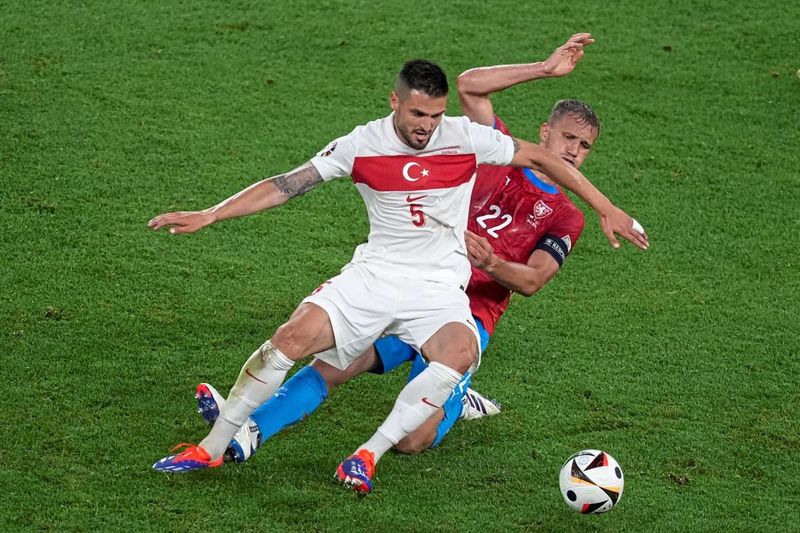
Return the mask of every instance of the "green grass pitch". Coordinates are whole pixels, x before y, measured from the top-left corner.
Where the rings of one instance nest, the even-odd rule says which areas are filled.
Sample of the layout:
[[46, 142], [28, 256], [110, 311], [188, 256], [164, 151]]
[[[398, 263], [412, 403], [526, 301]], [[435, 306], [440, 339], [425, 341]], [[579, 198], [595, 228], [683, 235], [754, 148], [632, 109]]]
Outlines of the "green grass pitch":
[[[8, 0], [0, 6], [0, 200], [0, 530], [107, 531], [797, 531], [800, 460], [800, 210], [800, 5], [795, 1], [691, 0], [551, 2], [469, 1], [392, 3], [336, 0], [277, 2], [55, 2]], [[367, 233], [365, 209], [348, 179], [327, 184], [277, 210], [177, 238], [147, 230], [148, 219], [168, 210], [205, 208], [263, 177], [288, 170], [355, 125], [385, 115], [393, 78], [403, 61], [422, 56], [442, 64], [451, 80], [470, 66], [537, 61], [578, 30], [592, 32], [597, 40], [572, 76], [511, 88], [493, 101], [516, 135], [531, 140], [556, 99], [575, 96], [594, 104], [604, 129], [584, 172], [649, 229], [651, 250], [610, 249], [590, 213], [585, 236], [555, 281], [531, 299], [515, 297], [486, 355], [474, 386], [504, 403], [503, 415], [457, 426], [438, 450], [414, 458], [389, 453], [379, 465], [375, 493], [361, 500], [329, 482], [337, 462], [371, 434], [388, 412], [406, 376], [365, 377], [336, 392], [314, 417], [271, 440], [249, 464], [186, 476], [155, 474], [149, 466], [174, 444], [205, 435], [192, 398], [195, 383], [208, 380], [227, 392], [245, 358], [284, 321], [305, 294], [338, 271]], [[579, 516], [562, 503], [556, 477], [564, 459], [581, 448], [604, 448], [620, 462], [626, 474], [625, 494], [617, 508], [604, 516]], [[448, 111], [460, 113], [454, 93]]]

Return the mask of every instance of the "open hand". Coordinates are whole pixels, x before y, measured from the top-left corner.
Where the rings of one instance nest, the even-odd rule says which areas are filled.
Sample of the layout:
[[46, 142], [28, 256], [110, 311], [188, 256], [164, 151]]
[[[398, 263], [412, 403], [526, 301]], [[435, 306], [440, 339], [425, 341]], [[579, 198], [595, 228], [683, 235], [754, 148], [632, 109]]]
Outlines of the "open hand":
[[193, 233], [214, 222], [214, 216], [201, 210], [194, 212], [173, 212], [159, 215], [149, 221], [148, 226], [154, 230], [158, 230], [164, 227], [169, 227], [169, 233], [173, 234], [186, 233]]
[[649, 240], [647, 234], [641, 224], [619, 208], [614, 205], [609, 212], [600, 215], [600, 221], [602, 229], [612, 247], [619, 248], [620, 244], [615, 235], [618, 235], [632, 243], [644, 251], [649, 248]]
[[584, 54], [584, 47], [595, 42], [594, 39], [590, 33], [580, 33], [574, 35], [562, 45], [555, 50], [543, 64], [544, 71], [551, 77], [559, 77], [569, 74], [575, 67], [582, 58]]

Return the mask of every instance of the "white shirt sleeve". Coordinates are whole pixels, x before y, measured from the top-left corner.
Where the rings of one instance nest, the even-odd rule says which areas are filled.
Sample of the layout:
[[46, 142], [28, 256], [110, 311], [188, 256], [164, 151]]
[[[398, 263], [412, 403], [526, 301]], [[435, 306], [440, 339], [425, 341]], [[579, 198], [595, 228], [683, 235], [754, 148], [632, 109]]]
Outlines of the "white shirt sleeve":
[[319, 172], [324, 181], [328, 181], [338, 177], [347, 176], [351, 174], [355, 157], [359, 131], [361, 127], [358, 127], [348, 134], [333, 141], [315, 156], [310, 161]]
[[468, 130], [477, 159], [477, 164], [485, 164], [505, 166], [509, 164], [514, 156], [514, 146], [513, 139], [509, 136], [491, 127], [469, 121]]

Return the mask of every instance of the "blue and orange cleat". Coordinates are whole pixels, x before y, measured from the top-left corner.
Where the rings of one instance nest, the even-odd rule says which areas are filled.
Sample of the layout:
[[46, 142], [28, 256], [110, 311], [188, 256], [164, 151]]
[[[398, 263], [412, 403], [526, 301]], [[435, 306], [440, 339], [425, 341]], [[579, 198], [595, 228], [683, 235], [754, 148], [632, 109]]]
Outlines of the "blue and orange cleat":
[[179, 454], [167, 456], [153, 464], [152, 468], [157, 471], [166, 472], [182, 473], [192, 471], [218, 467], [222, 465], [223, 461], [222, 457], [212, 461], [206, 450], [200, 446], [187, 443], [183, 443], [170, 450], [174, 452], [182, 448], [187, 448]]
[[338, 466], [334, 475], [335, 480], [339, 481], [346, 487], [358, 493], [363, 496], [371, 492], [373, 487], [372, 483], [375, 467], [374, 454], [366, 449], [360, 449], [355, 454], [348, 457]]

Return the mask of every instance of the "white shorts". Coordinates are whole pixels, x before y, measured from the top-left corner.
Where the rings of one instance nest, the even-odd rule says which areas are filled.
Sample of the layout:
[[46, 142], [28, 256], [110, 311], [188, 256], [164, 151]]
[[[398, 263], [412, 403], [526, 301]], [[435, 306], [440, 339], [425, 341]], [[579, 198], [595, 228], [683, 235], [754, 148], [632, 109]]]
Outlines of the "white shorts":
[[382, 275], [379, 279], [362, 265], [350, 263], [344, 267], [341, 274], [324, 283], [302, 302], [316, 304], [327, 312], [332, 325], [336, 346], [315, 356], [340, 369], [346, 368], [382, 335], [395, 335], [421, 353], [421, 346], [443, 326], [451, 322], [464, 323], [476, 336], [478, 351], [472, 371], [478, 368], [480, 360], [480, 337], [469, 307], [469, 301], [464, 291], [439, 283]]

